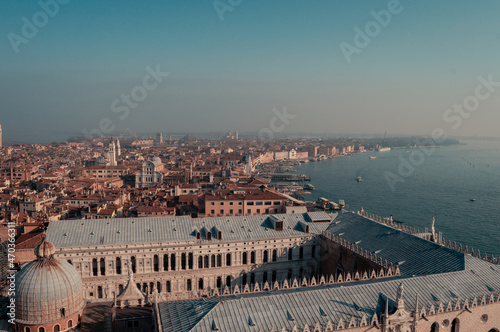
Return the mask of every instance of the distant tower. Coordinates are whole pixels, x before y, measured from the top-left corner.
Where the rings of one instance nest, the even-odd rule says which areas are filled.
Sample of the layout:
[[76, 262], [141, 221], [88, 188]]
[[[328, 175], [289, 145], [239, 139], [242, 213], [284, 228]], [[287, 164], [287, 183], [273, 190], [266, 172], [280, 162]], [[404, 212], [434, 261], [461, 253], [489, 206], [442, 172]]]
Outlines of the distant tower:
[[1, 123], [0, 126], [0, 148], [2, 148], [2, 132]]
[[252, 166], [251, 155], [247, 155], [247, 175], [250, 176], [251, 176], [252, 172]]
[[387, 140], [387, 131], [385, 131], [384, 139]]
[[235, 131], [235, 140], [238, 140], [238, 131]]
[[431, 224], [431, 241], [433, 242], [437, 242], [437, 238], [435, 230], [435, 219], [433, 216]]
[[121, 153], [121, 147], [120, 142], [118, 137], [116, 140], [116, 158], [117, 160], [119, 155], [120, 157]]
[[158, 144], [162, 144], [163, 142], [163, 140], [162, 133], [157, 133], [156, 136], [155, 142], [158, 146]]

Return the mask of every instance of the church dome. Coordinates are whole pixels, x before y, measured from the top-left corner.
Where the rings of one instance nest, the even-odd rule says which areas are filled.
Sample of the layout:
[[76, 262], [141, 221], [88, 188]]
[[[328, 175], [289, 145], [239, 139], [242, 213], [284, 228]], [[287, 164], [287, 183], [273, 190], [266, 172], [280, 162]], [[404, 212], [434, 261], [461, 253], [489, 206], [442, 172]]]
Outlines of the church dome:
[[160, 158], [157, 156], [156, 156], [152, 158], [152, 162], [159, 165], [160, 164], [162, 163], [161, 158]]
[[34, 249], [37, 259], [29, 263], [16, 274], [16, 291], [15, 295], [16, 311], [16, 323], [27, 325], [38, 325], [61, 321], [63, 319], [76, 314], [82, 311], [85, 304], [83, 297], [83, 288], [81, 278], [75, 267], [67, 262], [54, 258], [55, 248], [53, 244], [44, 240]]

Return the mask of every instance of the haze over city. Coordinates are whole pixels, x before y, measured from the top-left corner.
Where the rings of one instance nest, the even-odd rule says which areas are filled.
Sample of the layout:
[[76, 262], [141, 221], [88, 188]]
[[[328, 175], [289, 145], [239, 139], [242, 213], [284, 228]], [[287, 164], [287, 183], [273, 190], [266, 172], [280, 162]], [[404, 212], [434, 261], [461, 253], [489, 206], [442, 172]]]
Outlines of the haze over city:
[[[72, 136], [97, 128], [102, 119], [109, 119], [113, 129], [104, 134], [118, 135], [128, 128], [135, 132], [218, 132], [230, 130], [257, 132], [269, 126], [275, 108], [297, 116], [284, 128], [283, 133], [379, 134], [430, 135], [434, 128], [441, 128], [450, 136], [498, 136], [500, 92], [492, 91], [469, 116], [445, 122], [444, 113], [473, 93], [481, 82], [478, 77], [500, 83], [498, 60], [500, 48], [500, 2], [491, 0], [478, 3], [467, 1], [376, 1], [277, 1], [233, 1], [231, 6], [223, 2], [150, 1], [70, 2], [60, 5], [47, 22], [39, 21], [36, 33], [25, 27], [43, 9], [35, 2], [1, 1], [0, 26], [3, 36], [1, 44], [0, 115], [4, 142], [36, 142], [63, 141]], [[168, 73], [127, 115], [112, 110], [113, 101], [120, 99], [116, 107], [126, 105], [120, 98], [142, 84], [148, 68]], [[373, 26], [367, 40], [356, 39], [358, 28], [366, 34], [366, 25], [389, 6], [393, 6], [390, 17], [379, 16], [379, 29]]]

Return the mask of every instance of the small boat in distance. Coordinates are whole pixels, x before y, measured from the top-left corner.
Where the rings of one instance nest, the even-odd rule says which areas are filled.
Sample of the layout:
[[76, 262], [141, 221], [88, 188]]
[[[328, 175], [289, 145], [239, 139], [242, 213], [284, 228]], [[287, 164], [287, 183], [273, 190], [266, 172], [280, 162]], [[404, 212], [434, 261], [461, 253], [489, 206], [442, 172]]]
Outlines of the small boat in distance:
[[358, 178], [357, 176], [357, 181], [360, 182], [363, 180], [361, 176], [359, 176]]
[[345, 206], [345, 201], [343, 200], [339, 200], [339, 204], [340, 208], [344, 208]]
[[477, 200], [475, 198], [471, 198], [470, 200], [471, 202], [475, 202]]
[[369, 159], [375, 159], [378, 157], [374, 156], [370, 156]]
[[384, 152], [389, 151], [392, 149], [389, 147], [382, 147], [384, 148], [379, 148], [378, 151], [380, 152]]
[[303, 188], [303, 189], [308, 190], [315, 190], [315, 187], [311, 184], [305, 184]]

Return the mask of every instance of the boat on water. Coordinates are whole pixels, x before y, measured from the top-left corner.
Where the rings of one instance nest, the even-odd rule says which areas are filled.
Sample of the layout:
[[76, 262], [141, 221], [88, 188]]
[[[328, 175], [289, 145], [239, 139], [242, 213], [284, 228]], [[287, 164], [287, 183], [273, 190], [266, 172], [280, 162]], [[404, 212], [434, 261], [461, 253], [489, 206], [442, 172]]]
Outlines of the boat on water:
[[345, 206], [345, 201], [343, 200], [339, 200], [338, 206], [339, 204], [340, 208], [344, 208]]
[[470, 200], [471, 202], [475, 202], [477, 200], [475, 198], [471, 198]]
[[385, 147], [383, 148], [379, 148], [378, 151], [381, 152], [389, 151], [392, 149], [389, 147]]
[[361, 176], [359, 176], [358, 178], [357, 176], [357, 181], [359, 182], [363, 182], [361, 181], [363, 180]]
[[378, 157], [374, 156], [370, 156], [369, 159], [375, 159]]
[[311, 184], [305, 184], [303, 188], [306, 190], [315, 190], [315, 187]]

